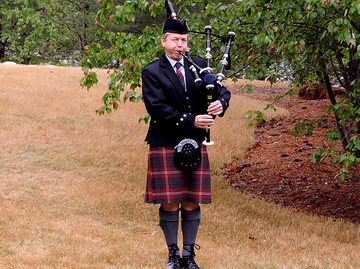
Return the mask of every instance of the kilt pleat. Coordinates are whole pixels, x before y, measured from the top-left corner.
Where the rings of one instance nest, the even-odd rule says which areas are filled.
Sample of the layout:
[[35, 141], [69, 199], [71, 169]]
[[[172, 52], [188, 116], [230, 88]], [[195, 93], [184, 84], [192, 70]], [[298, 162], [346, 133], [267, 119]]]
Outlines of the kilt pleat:
[[200, 144], [202, 159], [202, 163], [196, 170], [188, 171], [179, 170], [175, 165], [174, 159], [175, 151], [174, 147], [164, 147], [150, 146], [149, 151], [148, 162], [147, 181], [145, 195], [145, 202], [157, 204], [189, 202], [206, 204], [211, 202], [211, 189], [210, 166], [206, 146]]

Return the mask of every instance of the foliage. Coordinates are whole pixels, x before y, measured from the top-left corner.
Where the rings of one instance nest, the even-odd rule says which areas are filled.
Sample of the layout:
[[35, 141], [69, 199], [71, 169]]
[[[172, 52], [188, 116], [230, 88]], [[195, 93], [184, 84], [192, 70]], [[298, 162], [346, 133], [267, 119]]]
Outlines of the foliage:
[[[258, 0], [228, 1], [226, 2], [201, 0], [183, 1], [172, 1], [180, 18], [186, 18], [192, 31], [203, 31], [205, 24], [211, 25], [214, 34], [226, 37], [227, 31], [235, 31], [236, 37], [232, 49], [232, 72], [225, 75], [232, 78], [267, 79], [274, 84], [286, 75], [296, 90], [297, 86], [308, 82], [317, 81], [325, 83], [332, 105], [329, 109], [329, 113], [334, 113], [338, 129], [329, 131], [329, 138], [335, 141], [341, 141], [343, 149], [338, 152], [338, 161], [344, 164], [343, 172], [347, 172], [353, 163], [359, 161], [360, 144], [359, 131], [360, 123], [359, 94], [360, 88], [359, 71], [360, 46], [358, 41], [360, 32], [360, 1], [330, 0], [302, 0], [298, 1]], [[104, 105], [99, 114], [110, 113], [120, 100], [141, 101], [141, 94], [135, 91], [141, 86], [141, 71], [144, 66], [161, 55], [160, 39], [162, 23], [165, 19], [164, 1], [124, 1], [121, 5], [117, 5], [111, 0], [99, 0], [101, 7], [95, 22], [99, 27], [97, 35], [107, 42], [94, 44], [88, 49], [89, 56], [84, 58], [82, 64], [85, 68], [85, 75], [82, 81], [83, 86], [90, 88], [96, 81], [96, 74], [91, 70], [96, 67], [113, 67], [112, 62], [120, 63], [118, 67], [109, 71], [109, 88], [103, 99]], [[149, 20], [139, 33], [114, 32], [105, 25], [109, 22], [130, 25], [136, 21], [140, 13], [151, 15], [154, 19]], [[205, 36], [192, 34], [189, 46], [193, 53], [204, 56]], [[215, 38], [212, 42], [213, 66], [216, 71], [224, 46], [224, 40]], [[341, 100], [335, 99], [330, 82], [335, 81], [346, 89], [346, 94]], [[322, 157], [335, 155], [324, 149], [321, 153]], [[302, 126], [311, 134], [311, 122]], [[263, 114], [256, 110], [254, 113], [261, 122]], [[130, 85], [130, 91], [125, 92], [126, 84]], [[298, 134], [305, 133], [299, 125]], [[250, 112], [247, 117], [253, 117]], [[124, 96], [120, 98], [122, 91]]]
[[45, 42], [41, 43], [38, 41], [44, 41], [44, 38], [52, 35], [53, 28], [46, 24], [42, 15], [44, 12], [44, 5], [43, 1], [28, 1], [21, 3], [17, 1], [6, 0], [0, 4], [1, 46], [3, 56], [5, 56], [5, 50], [8, 50], [8, 58], [17, 62], [25, 63], [29, 63], [31, 59], [38, 58], [38, 52], [48, 45]]
[[[334, 113], [337, 125], [337, 129], [329, 131], [328, 138], [334, 142], [341, 141], [343, 148], [335, 151], [328, 149], [322, 150], [320, 156], [331, 156], [333, 160], [344, 164], [344, 168], [338, 173], [343, 179], [348, 172], [351, 177], [350, 168], [355, 162], [359, 162], [359, 96], [359, 61], [360, 55], [359, 34], [360, 2], [324, 0], [288, 1], [272, 1], [254, 0], [252, 1], [244, 1], [234, 4], [238, 13], [225, 17], [227, 13], [222, 13], [221, 17], [240, 29], [241, 34], [237, 36], [237, 44], [247, 44], [239, 49], [235, 57], [244, 63], [245, 77], [251, 79], [257, 79], [265, 77], [272, 83], [279, 81], [283, 74], [281, 69], [283, 65], [292, 71], [290, 78], [295, 91], [297, 86], [308, 82], [317, 81], [324, 83], [330, 97], [332, 104], [329, 108], [328, 113]], [[300, 123], [295, 133], [311, 135], [314, 125], [323, 122], [323, 118], [317, 121]], [[340, 100], [335, 98], [330, 81], [335, 82], [346, 89], [346, 93]], [[263, 120], [263, 116], [258, 110], [252, 113], [258, 115], [257, 119]]]
[[[355, 162], [359, 162], [359, 85], [359, 66], [360, 46], [358, 45], [360, 25], [358, 24], [360, 7], [360, 2], [338, 1], [322, 1], [309, 0], [305, 1], [289, 1], [285, 4], [280, 1], [245, 1], [241, 14], [249, 14], [254, 20], [245, 28], [247, 33], [254, 32], [250, 48], [245, 51], [251, 61], [250, 65], [255, 64], [253, 71], [245, 72], [249, 78], [256, 77], [259, 69], [265, 74], [272, 83], [278, 81], [280, 73], [273, 71], [279, 56], [282, 62], [287, 62], [293, 73], [292, 81], [294, 86], [313, 81], [319, 81], [324, 83], [332, 103], [328, 111], [334, 113], [338, 129], [329, 131], [328, 138], [334, 142], [340, 141], [343, 147], [335, 152], [330, 149], [319, 150], [317, 155], [322, 157], [329, 156], [335, 162], [343, 162], [344, 168], [338, 173], [343, 179], [347, 173], [351, 176], [350, 169]], [[321, 120], [313, 122], [300, 123], [295, 133], [311, 135], [314, 125], [323, 121]], [[336, 99], [333, 93], [330, 81], [334, 81], [346, 89], [346, 94], [340, 100]], [[314, 157], [313, 161], [321, 158]], [[271, 67], [270, 72], [266, 71]], [[337, 154], [337, 158], [333, 157]]]
[[84, 0], [67, 0], [63, 1], [57, 0], [42, 0], [38, 1], [32, 0], [5, 0], [0, 3], [0, 61], [10, 60], [19, 63], [28, 64], [32, 64], [48, 62], [59, 64], [60, 61], [74, 63], [78, 62], [85, 54], [87, 43], [94, 41], [94, 33], [96, 30], [94, 23], [95, 13], [97, 12], [98, 6], [96, 2]]
[[[160, 40], [163, 23], [166, 18], [165, 5], [165, 1], [126, 1], [121, 5], [117, 5], [111, 0], [100, 0], [101, 7], [95, 22], [99, 28], [97, 34], [105, 42], [102, 44], [97, 43], [90, 47], [88, 51], [89, 56], [84, 58], [82, 62], [85, 71], [85, 75], [81, 81], [82, 85], [88, 89], [97, 81], [96, 73], [91, 70], [97, 67], [100, 68], [113, 68], [109, 73], [109, 87], [107, 93], [103, 96], [104, 106], [99, 110], [99, 114], [110, 113], [114, 107], [120, 101], [141, 101], [141, 93], [135, 91], [141, 86], [141, 71], [144, 66], [158, 58], [163, 53]], [[181, 19], [186, 19], [191, 30], [196, 31], [203, 31], [206, 21], [203, 12], [204, 5], [209, 1], [198, 1], [174, 1], [174, 4], [179, 4], [178, 15]], [[115, 32], [109, 29], [107, 25], [109, 21], [116, 24], [125, 24], [129, 27], [133, 27], [138, 19], [149, 15], [152, 17], [143, 26], [142, 30], [138, 33], [129, 33], [125, 31]], [[200, 35], [193, 35], [189, 41], [189, 47], [192, 52], [196, 48], [195, 55], [205, 55], [205, 47], [204, 36]], [[219, 62], [219, 58], [227, 37], [225, 35], [225, 39], [221, 38], [213, 41], [214, 55], [214, 61]], [[227, 26], [220, 32], [215, 27], [215, 34], [220, 35], [227, 32], [231, 29]], [[130, 91], [125, 91], [125, 85], [130, 85]], [[122, 97], [119, 96], [123, 93]]]

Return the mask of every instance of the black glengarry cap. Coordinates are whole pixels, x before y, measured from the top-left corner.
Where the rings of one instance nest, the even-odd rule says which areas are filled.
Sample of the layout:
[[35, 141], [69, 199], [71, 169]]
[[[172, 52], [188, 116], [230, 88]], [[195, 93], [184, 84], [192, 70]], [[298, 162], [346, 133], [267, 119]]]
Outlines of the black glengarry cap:
[[173, 33], [182, 34], [186, 34], [189, 32], [188, 30], [186, 21], [184, 20], [167, 19], [164, 24], [163, 33], [168, 33], [166, 32]]

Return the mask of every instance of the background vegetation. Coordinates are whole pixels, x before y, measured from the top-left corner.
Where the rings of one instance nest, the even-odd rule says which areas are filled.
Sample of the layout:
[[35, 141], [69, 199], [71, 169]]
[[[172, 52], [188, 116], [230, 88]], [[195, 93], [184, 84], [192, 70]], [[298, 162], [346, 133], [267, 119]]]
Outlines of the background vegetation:
[[[331, 102], [327, 113], [334, 113], [336, 121], [336, 128], [329, 131], [326, 137], [335, 142], [340, 140], [343, 148], [318, 148], [316, 154], [312, 159], [315, 163], [325, 157], [330, 157], [334, 163], [343, 163], [343, 168], [339, 174], [342, 178], [353, 176], [348, 168], [360, 161], [360, 105], [359, 101], [360, 77], [359, 65], [360, 51], [359, 39], [360, 35], [360, 1], [323, 0], [283, 1], [278, 0], [266, 1], [262, 0], [230, 1], [226, 3], [202, 0], [174, 1], [177, 5], [178, 17], [188, 19], [191, 31], [202, 32], [206, 24], [210, 24], [220, 38], [216, 38], [213, 43], [213, 70], [218, 70], [227, 33], [233, 30], [236, 34], [236, 40], [233, 45], [232, 62], [233, 71], [227, 74], [230, 78], [266, 79], [273, 83], [283, 79], [290, 81], [293, 86], [292, 90], [296, 91], [298, 85], [314, 81], [324, 84]], [[141, 68], [163, 53], [159, 43], [162, 27], [157, 24], [147, 24], [139, 34], [115, 33], [105, 26], [109, 21], [116, 24], [136, 22], [138, 12], [149, 14], [155, 18], [164, 14], [164, 1], [128, 1], [121, 5], [117, 5], [110, 0], [100, 0], [101, 8], [96, 18], [105, 46], [96, 44], [89, 49], [89, 55], [83, 59], [82, 64], [85, 68], [85, 75], [82, 81], [84, 87], [90, 88], [97, 80], [96, 75], [90, 70], [97, 66], [104, 67], [115, 61], [122, 64], [111, 72], [108, 90], [103, 97], [104, 106], [99, 110], [99, 114], [109, 113], [118, 107], [120, 100], [140, 101], [142, 95], [134, 90], [141, 85]], [[196, 54], [205, 55], [205, 44], [203, 35], [191, 35], [190, 48], [196, 48]], [[315, 124], [324, 124], [323, 117], [318, 120], [301, 122], [294, 135], [307, 133], [310, 135]], [[342, 86], [347, 91], [340, 99], [336, 99], [332, 87], [334, 82]], [[259, 116], [262, 120], [262, 111], [249, 111], [248, 117]], [[124, 91], [127, 84], [131, 85], [129, 91]], [[274, 108], [271, 104], [266, 108]]]

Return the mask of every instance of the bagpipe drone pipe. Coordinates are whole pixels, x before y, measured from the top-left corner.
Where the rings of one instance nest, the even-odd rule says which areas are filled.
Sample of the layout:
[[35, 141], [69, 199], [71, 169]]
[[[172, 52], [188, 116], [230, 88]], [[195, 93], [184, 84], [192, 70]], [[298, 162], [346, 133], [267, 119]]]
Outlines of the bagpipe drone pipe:
[[[221, 66], [220, 71], [215, 75], [212, 73], [211, 62], [212, 57], [211, 52], [211, 45], [212, 27], [208, 25], [209, 26], [205, 26], [205, 32], [188, 31], [200, 34], [205, 34], [207, 39], [206, 42], [206, 53], [205, 57], [206, 63], [206, 67], [204, 68], [198, 66], [192, 59], [189, 50], [186, 51], [186, 53], [179, 51], [180, 54], [188, 61], [190, 70], [193, 74], [195, 81], [196, 88], [199, 89], [203, 88], [205, 86], [207, 93], [206, 92], [208, 107], [212, 101], [213, 103], [213, 96], [215, 91], [219, 91], [219, 88], [223, 87], [222, 81], [225, 79], [224, 70], [229, 70], [231, 66], [230, 52], [232, 44], [235, 39], [235, 32], [230, 31], [226, 40], [226, 46], [225, 51], [220, 62]], [[165, 0], [165, 6], [167, 13], [167, 17], [178, 21], [178, 17], [170, 0]], [[209, 145], [213, 145], [214, 143], [210, 138], [210, 129], [206, 129], [206, 139], [202, 144]], [[226, 39], [220, 36], [216, 36], [224, 40]]]

